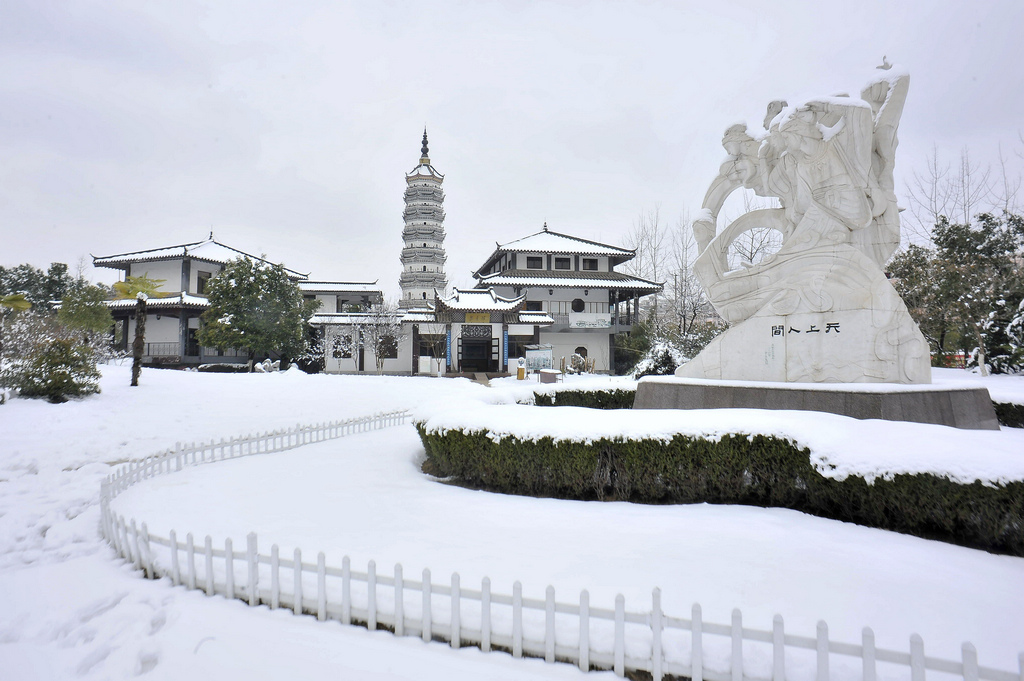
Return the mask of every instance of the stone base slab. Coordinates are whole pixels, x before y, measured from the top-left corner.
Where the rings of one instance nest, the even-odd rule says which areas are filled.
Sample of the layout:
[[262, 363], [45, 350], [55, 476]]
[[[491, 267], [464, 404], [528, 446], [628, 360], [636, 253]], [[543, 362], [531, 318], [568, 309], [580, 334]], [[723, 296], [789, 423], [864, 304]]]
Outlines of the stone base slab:
[[982, 387], [956, 388], [923, 385], [919, 386], [872, 384], [789, 384], [662, 377], [645, 377], [639, 381], [633, 409], [697, 409], [742, 408], [815, 411], [832, 413], [859, 419], [878, 419], [943, 425], [965, 429], [1000, 430], [988, 390]]

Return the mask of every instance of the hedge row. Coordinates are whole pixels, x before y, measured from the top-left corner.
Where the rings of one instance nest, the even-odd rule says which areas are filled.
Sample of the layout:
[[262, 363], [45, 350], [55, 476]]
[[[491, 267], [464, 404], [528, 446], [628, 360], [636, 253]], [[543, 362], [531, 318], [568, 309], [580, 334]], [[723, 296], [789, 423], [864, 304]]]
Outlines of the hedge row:
[[876, 479], [871, 484], [853, 475], [841, 481], [825, 477], [812, 466], [809, 452], [775, 436], [727, 435], [717, 442], [678, 434], [668, 443], [658, 440], [599, 440], [590, 444], [545, 438], [530, 442], [507, 436], [495, 443], [485, 432], [428, 433], [422, 423], [416, 424], [427, 454], [424, 471], [466, 486], [504, 493], [581, 500], [621, 500], [642, 503], [722, 503], [788, 508], [823, 517], [935, 539], [996, 552], [1024, 557], [1024, 481], [1005, 485], [961, 484], [931, 474], [897, 475], [891, 480]]
[[[562, 390], [550, 393], [533, 393], [536, 406], [577, 406], [601, 409], [623, 409], [632, 408], [636, 390], [624, 389], [592, 390]], [[1009, 403], [992, 402], [1000, 425], [1009, 427], [1024, 428], [1024, 405]]]
[[534, 392], [534, 403], [538, 406], [575, 406], [602, 409], [629, 409], [633, 407], [635, 390], [631, 389], [610, 389], [608, 390], [562, 390], [549, 393], [542, 393]]
[[1008, 403], [993, 402], [997, 417], [1000, 424], [1005, 426], [1019, 428], [1024, 428], [1024, 405]]

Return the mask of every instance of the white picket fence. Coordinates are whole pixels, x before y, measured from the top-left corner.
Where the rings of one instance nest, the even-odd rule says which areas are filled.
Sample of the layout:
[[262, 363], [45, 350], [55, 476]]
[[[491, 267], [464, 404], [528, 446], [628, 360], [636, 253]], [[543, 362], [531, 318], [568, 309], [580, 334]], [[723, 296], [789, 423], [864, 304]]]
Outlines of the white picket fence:
[[478, 589], [463, 588], [457, 572], [448, 583], [434, 583], [427, 568], [419, 580], [406, 579], [399, 563], [391, 575], [378, 574], [374, 560], [369, 561], [365, 572], [353, 570], [347, 555], [339, 567], [327, 566], [324, 552], [317, 553], [316, 562], [304, 562], [299, 548], [290, 557], [282, 557], [275, 543], [268, 554], [260, 553], [256, 533], [248, 534], [245, 550], [236, 552], [229, 537], [216, 549], [209, 534], [199, 546], [190, 532], [182, 543], [174, 530], [165, 538], [149, 534], [147, 525], [111, 512], [110, 501], [124, 490], [145, 479], [193, 465], [277, 451], [405, 423], [407, 412], [395, 412], [189, 446], [178, 444], [174, 449], [123, 465], [101, 484], [102, 532], [115, 551], [151, 579], [169, 577], [173, 584], [247, 601], [250, 606], [264, 605], [356, 625], [448, 643], [454, 648], [472, 644], [484, 651], [503, 650], [517, 657], [529, 656], [576, 664], [581, 670], [610, 669], [621, 678], [628, 671], [646, 671], [657, 681], [668, 675], [711, 681], [783, 681], [793, 678], [877, 680], [880, 668], [883, 678], [906, 678], [909, 667], [909, 681], [925, 681], [927, 670], [969, 681], [1024, 681], [1024, 652], [1019, 655], [1017, 672], [979, 666], [975, 646], [964, 642], [960, 662], [926, 656], [921, 636], [913, 635], [905, 652], [876, 648], [871, 628], [864, 628], [859, 645], [830, 640], [826, 623], [819, 621], [814, 638], [786, 633], [782, 617], [776, 615], [770, 632], [744, 627], [740, 610], [734, 610], [729, 625], [703, 621], [700, 605], [694, 604], [689, 618], [668, 616], [661, 610], [661, 589], [654, 589], [649, 610], [627, 612], [623, 595], [617, 595], [613, 608], [591, 607], [586, 589], [573, 603], [557, 602], [554, 587], [548, 586], [543, 599], [524, 597], [521, 582], [514, 582], [511, 594], [494, 593], [486, 576]]

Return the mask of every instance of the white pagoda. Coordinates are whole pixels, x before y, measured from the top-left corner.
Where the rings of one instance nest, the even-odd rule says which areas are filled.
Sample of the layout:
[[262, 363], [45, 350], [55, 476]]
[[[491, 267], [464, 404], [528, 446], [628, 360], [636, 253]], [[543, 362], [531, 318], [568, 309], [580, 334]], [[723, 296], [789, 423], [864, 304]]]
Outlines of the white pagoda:
[[446, 257], [443, 245], [445, 235], [443, 224], [445, 214], [443, 208], [444, 194], [441, 186], [445, 177], [431, 165], [428, 153], [427, 133], [424, 129], [420, 162], [406, 177], [407, 187], [404, 195], [405, 207], [403, 214], [405, 224], [403, 232], [404, 247], [401, 253], [403, 271], [400, 277], [401, 296], [400, 307], [404, 309], [430, 307], [434, 298], [434, 291], [445, 291], [447, 284], [444, 268]]

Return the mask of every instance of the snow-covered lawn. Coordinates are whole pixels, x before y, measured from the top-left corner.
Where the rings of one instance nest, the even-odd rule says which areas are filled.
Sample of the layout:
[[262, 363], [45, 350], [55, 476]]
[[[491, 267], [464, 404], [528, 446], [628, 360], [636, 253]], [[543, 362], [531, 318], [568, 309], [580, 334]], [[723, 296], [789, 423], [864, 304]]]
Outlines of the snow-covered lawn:
[[[422, 449], [410, 425], [274, 454], [214, 464], [143, 482], [115, 501], [119, 512], [145, 519], [153, 531], [232, 537], [241, 546], [248, 531], [258, 531], [261, 543], [325, 551], [335, 564], [347, 553], [356, 565], [374, 557], [381, 569], [400, 561], [410, 576], [429, 566], [439, 578], [457, 569], [468, 587], [486, 574], [503, 593], [518, 578], [527, 594], [540, 595], [550, 582], [565, 598], [586, 586], [595, 606], [609, 605], [618, 591], [641, 610], [655, 585], [663, 588], [666, 612], [685, 615], [693, 601], [701, 601], [707, 619], [727, 623], [731, 607], [743, 608], [745, 625], [768, 629], [772, 613], [784, 614], [788, 630], [811, 635], [816, 619], [828, 620], [832, 638], [857, 642], [863, 625], [875, 627], [879, 646], [904, 649], [911, 631], [923, 634], [928, 655], [957, 659], [962, 640], [975, 642], [983, 665], [1015, 670], [1017, 652], [1024, 649], [1024, 560], [771, 509], [698, 505], [660, 507], [556, 501], [486, 494], [431, 482], [416, 469]], [[127, 368], [105, 367], [101, 396], [61, 405], [19, 399], [0, 407], [0, 669], [2, 678], [121, 678], [145, 671], [155, 678], [446, 678], [580, 678], [574, 668], [444, 647], [242, 605], [142, 579], [111, 559], [112, 553], [98, 538], [97, 487], [112, 464], [174, 445], [400, 408], [432, 413], [479, 410], [482, 402], [505, 403], [529, 396], [535, 386], [500, 380], [490, 389], [465, 380], [283, 375], [220, 375], [146, 370], [141, 388], [129, 389]], [[949, 450], [963, 435], [944, 428], [915, 425], [886, 455]], [[807, 413], [790, 424], [795, 436], [828, 435], [818, 415]], [[984, 436], [1010, 452], [1022, 434], [1005, 430]], [[525, 419], [552, 418], [552, 408], [513, 408]], [[1004, 391], [1024, 396], [1023, 379], [1001, 379]], [[962, 371], [941, 380], [973, 380]]]

